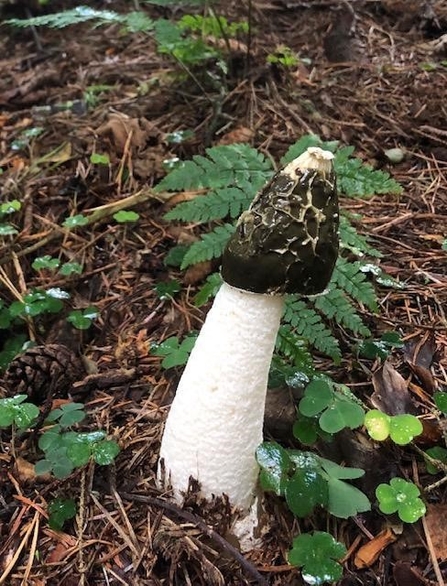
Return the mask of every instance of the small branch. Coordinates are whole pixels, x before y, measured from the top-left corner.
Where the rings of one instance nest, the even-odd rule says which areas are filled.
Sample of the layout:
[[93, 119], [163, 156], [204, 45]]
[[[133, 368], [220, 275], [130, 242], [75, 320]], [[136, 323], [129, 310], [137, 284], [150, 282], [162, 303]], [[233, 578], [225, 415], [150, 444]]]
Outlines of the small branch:
[[[173, 193], [161, 193], [157, 194], [151, 191], [145, 190], [133, 195], [91, 210], [90, 214], [86, 215], [87, 222], [84, 226], [92, 224], [105, 219], [111, 216], [115, 213], [146, 201], [152, 199], [160, 201], [166, 201], [174, 195]], [[14, 253], [8, 254], [0, 258], [0, 265], [5, 264], [12, 260], [13, 256], [22, 257], [32, 253], [49, 243], [70, 234], [70, 229], [57, 226], [51, 233], [37, 242]]]
[[210, 527], [199, 517], [189, 512], [182, 509], [173, 503], [169, 503], [159, 498], [133, 493], [121, 492], [120, 495], [127, 500], [140, 502], [157, 506], [181, 518], [194, 525], [215, 542], [224, 550], [232, 556], [241, 566], [245, 572], [257, 581], [258, 586], [268, 586], [266, 580], [250, 562], [248, 562], [238, 549], [233, 546], [218, 533]]

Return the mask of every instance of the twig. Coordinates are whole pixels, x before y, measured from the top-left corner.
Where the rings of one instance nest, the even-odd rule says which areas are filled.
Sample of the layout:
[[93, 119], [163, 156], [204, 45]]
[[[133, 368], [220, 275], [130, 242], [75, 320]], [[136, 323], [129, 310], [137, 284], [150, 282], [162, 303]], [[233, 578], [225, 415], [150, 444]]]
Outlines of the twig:
[[188, 511], [182, 509], [173, 503], [169, 503], [159, 498], [134, 493], [120, 492], [121, 496], [126, 499], [153, 505], [161, 508], [193, 524], [214, 541], [223, 549], [228, 553], [239, 563], [246, 573], [256, 580], [259, 586], [267, 586], [267, 582], [254, 566], [242, 555], [238, 549], [233, 546], [218, 533], [210, 527], [200, 518]]
[[[86, 215], [87, 222], [83, 226], [90, 225], [96, 222], [104, 220], [120, 210], [126, 209], [152, 199], [160, 201], [166, 201], [172, 197], [175, 193], [157, 193], [147, 190], [143, 190], [135, 194], [112, 203], [92, 209], [90, 214]], [[71, 233], [69, 228], [63, 229], [58, 226], [49, 234], [36, 243], [14, 253], [8, 254], [0, 258], [0, 265], [5, 264], [11, 260], [13, 256], [22, 257], [32, 253], [54, 240], [58, 239]]]

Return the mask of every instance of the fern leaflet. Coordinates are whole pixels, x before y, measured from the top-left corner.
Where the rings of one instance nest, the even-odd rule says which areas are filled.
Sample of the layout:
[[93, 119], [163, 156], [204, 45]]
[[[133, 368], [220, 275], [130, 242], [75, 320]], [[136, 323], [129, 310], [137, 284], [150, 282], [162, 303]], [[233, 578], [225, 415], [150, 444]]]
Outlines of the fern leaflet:
[[154, 28], [154, 21], [147, 16], [142, 12], [131, 12], [127, 14], [122, 14], [109, 10], [97, 10], [87, 6], [77, 6], [76, 8], [55, 13], [24, 19], [11, 19], [6, 21], [7, 24], [19, 27], [23, 27], [34, 26], [34, 27], [45, 26], [52, 28], [61, 28], [93, 20], [97, 21], [97, 24], [102, 25], [116, 23], [124, 25], [129, 32], [148, 31]]
[[238, 188], [234, 187], [233, 188], [219, 189], [209, 192], [205, 195], [201, 195], [192, 200], [183, 202], [164, 215], [165, 220], [180, 220], [186, 222], [197, 222], [202, 223], [224, 218], [229, 217], [233, 219], [237, 218], [243, 211], [247, 209], [254, 196], [254, 193], [249, 193]]
[[358, 261], [350, 262], [343, 258], [339, 257], [334, 270], [331, 283], [337, 285], [345, 291], [353, 299], [358, 303], [366, 305], [372, 311], [376, 312], [378, 309], [376, 293], [372, 284], [366, 280], [366, 276], [362, 269], [363, 263]]
[[340, 192], [351, 197], [367, 197], [377, 194], [391, 193], [396, 194], [402, 193], [402, 187], [386, 172], [379, 170], [374, 170], [370, 165], [364, 164], [359, 158], [350, 158], [355, 148], [351, 147], [344, 147], [337, 150], [334, 162], [334, 166], [337, 176], [337, 182]]
[[340, 221], [339, 231], [340, 239], [340, 246], [350, 251], [358, 257], [361, 257], [367, 255], [378, 258], [382, 258], [382, 253], [378, 250], [369, 244], [367, 238], [357, 232], [356, 228], [349, 221], [345, 214], [340, 214]]
[[371, 334], [370, 330], [365, 326], [352, 303], [341, 289], [330, 287], [328, 291], [324, 294], [315, 298], [314, 303], [315, 308], [323, 314], [329, 319], [333, 319], [342, 326], [350, 330], [355, 334], [359, 334], [368, 338]]
[[224, 225], [218, 226], [212, 231], [202, 235], [201, 240], [193, 243], [184, 256], [181, 266], [182, 270], [193, 264], [209, 260], [220, 257], [230, 236], [234, 232], [235, 228], [232, 224], [225, 224]]
[[271, 162], [255, 149], [245, 144], [234, 144], [208, 148], [206, 152], [207, 156], [195, 155], [192, 160], [184, 161], [167, 175], [157, 186], [156, 191], [177, 191], [207, 188], [217, 189], [235, 186], [248, 191], [253, 197], [272, 175]]
[[313, 364], [312, 357], [308, 349], [308, 344], [306, 340], [295, 332], [289, 324], [284, 324], [279, 327], [276, 343], [276, 350], [284, 356], [290, 359], [294, 365], [299, 368], [301, 372], [308, 373], [313, 372]]
[[300, 300], [295, 295], [291, 295], [286, 297], [285, 310], [283, 320], [294, 328], [298, 334], [304, 338], [319, 351], [329, 356], [338, 364], [341, 362], [341, 353], [338, 341], [333, 335], [330, 329], [324, 323], [320, 315], [312, 308], [308, 307], [304, 301]]

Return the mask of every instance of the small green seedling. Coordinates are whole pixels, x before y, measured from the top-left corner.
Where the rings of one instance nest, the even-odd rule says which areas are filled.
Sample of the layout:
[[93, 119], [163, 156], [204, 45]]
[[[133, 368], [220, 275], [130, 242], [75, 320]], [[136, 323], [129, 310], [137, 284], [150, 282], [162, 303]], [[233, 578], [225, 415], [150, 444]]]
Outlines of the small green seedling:
[[298, 517], [305, 517], [311, 514], [316, 506], [324, 506], [333, 515], [342, 518], [347, 518], [370, 509], [370, 504], [368, 499], [360, 490], [343, 480], [356, 479], [364, 475], [364, 471], [357, 468], [342, 467], [335, 463], [310, 452], [283, 449], [279, 444], [272, 442], [264, 442], [258, 449], [256, 455], [260, 469], [260, 482], [263, 489], [284, 497], [290, 510]]
[[88, 224], [89, 221], [87, 217], [81, 214], [76, 214], [78, 215], [71, 216], [67, 218], [62, 222], [62, 226], [68, 229], [71, 229], [84, 226]]
[[325, 532], [316, 531], [311, 534], [302, 534], [294, 538], [293, 542], [293, 546], [288, 555], [288, 560], [290, 564], [302, 568], [302, 577], [305, 582], [314, 586], [336, 581], [341, 578], [343, 569], [339, 561], [347, 552], [346, 548], [342, 543], [338, 542], [329, 534]]
[[296, 67], [300, 61], [300, 60], [290, 47], [283, 45], [281, 45], [276, 48], [274, 52], [268, 54], [267, 59], [267, 63], [274, 64], [279, 64], [287, 68]]
[[34, 317], [48, 313], [59, 313], [63, 308], [63, 300], [70, 299], [70, 294], [59, 288], [51, 288], [45, 291], [36, 289], [25, 295], [22, 301], [14, 301], [9, 307], [9, 312], [12, 317]]
[[306, 388], [305, 393], [299, 404], [299, 412], [306, 417], [314, 417], [318, 416], [319, 424], [322, 430], [331, 434], [336, 433], [345, 428], [353, 429], [358, 427], [363, 424], [364, 417], [365, 413], [361, 406], [349, 398], [334, 391], [333, 387], [326, 380], [314, 379]]
[[7, 428], [14, 424], [19, 429], [28, 429], [36, 419], [40, 412], [36, 405], [26, 402], [28, 398], [27, 395], [18, 395], [8, 398], [0, 399], [0, 428]]
[[158, 345], [154, 345], [152, 348], [153, 355], [160, 356], [164, 356], [161, 366], [166, 369], [185, 365], [188, 360], [191, 351], [197, 339], [197, 335], [188, 335], [180, 344], [178, 337], [174, 336], [167, 339]]
[[360, 342], [358, 346], [358, 351], [359, 355], [365, 358], [373, 360], [379, 358], [384, 361], [394, 348], [402, 348], [403, 343], [398, 333], [391, 331], [383, 334], [380, 339], [367, 339]]
[[6, 216], [8, 216], [20, 210], [21, 208], [21, 203], [17, 200], [11, 200], [11, 201], [0, 204], [0, 236], [4, 236], [17, 234], [18, 230], [12, 225], [8, 223], [4, 223], [3, 220]]
[[416, 485], [401, 478], [396, 477], [391, 480], [389, 484], [380, 484], [376, 489], [376, 496], [379, 502], [379, 509], [386, 514], [390, 514], [397, 513], [401, 520], [408, 523], [414, 523], [424, 515], [426, 511], [426, 507], [422, 500], [419, 498], [420, 492]]
[[110, 164], [110, 159], [108, 155], [106, 154], [96, 153], [92, 153], [90, 157], [90, 162], [95, 165], [102, 165], [106, 166]]
[[119, 223], [132, 223], [137, 221], [140, 217], [138, 213], [130, 210], [123, 210], [116, 212], [113, 216], [114, 220]]
[[411, 442], [414, 438], [422, 433], [423, 429], [422, 424], [418, 418], [409, 414], [405, 414], [390, 416], [378, 410], [371, 410], [365, 416], [364, 424], [371, 438], [377, 441], [383, 441], [389, 437], [395, 443], [399, 445], [405, 445]]
[[60, 265], [60, 260], [49, 255], [44, 255], [44, 256], [36, 258], [31, 265], [33, 269], [38, 270], [42, 270], [44, 269], [52, 271], [56, 270]]
[[88, 463], [91, 458], [99, 465], [107, 465], [111, 464], [120, 451], [118, 444], [114, 441], [105, 439], [107, 434], [102, 430], [82, 433], [73, 431], [63, 432], [62, 427], [59, 423], [42, 435], [38, 443], [39, 448], [44, 452], [45, 458], [37, 462], [35, 466], [35, 473], [40, 475], [52, 472], [56, 478], [64, 478], [70, 475], [75, 468], [83, 466]]
[[93, 306], [91, 306], [82, 310], [74, 310], [69, 313], [67, 317], [67, 321], [72, 324], [76, 328], [82, 330], [88, 329], [91, 325], [94, 319], [95, 319], [99, 316], [99, 312], [97, 308]]
[[48, 522], [50, 528], [56, 531], [62, 531], [65, 523], [76, 516], [77, 509], [75, 501], [72, 499], [57, 498], [49, 503], [48, 508], [49, 517]]
[[74, 273], [75, 274], [82, 274], [82, 267], [79, 263], [73, 262], [68, 262], [61, 264], [60, 260], [49, 255], [45, 255], [35, 259], [32, 264], [33, 269], [38, 270], [45, 270], [54, 271], [59, 269], [58, 273], [64, 276], [69, 276]]
[[158, 298], [162, 301], [171, 300], [181, 289], [181, 285], [179, 281], [175, 280], [169, 280], [171, 281], [160, 282], [156, 284], [155, 289]]

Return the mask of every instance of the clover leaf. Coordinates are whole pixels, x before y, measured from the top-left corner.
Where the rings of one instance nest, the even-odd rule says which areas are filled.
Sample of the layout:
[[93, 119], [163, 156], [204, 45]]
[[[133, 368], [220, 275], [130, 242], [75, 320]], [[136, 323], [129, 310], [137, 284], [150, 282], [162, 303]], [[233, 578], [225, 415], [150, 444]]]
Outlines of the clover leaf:
[[393, 442], [399, 445], [405, 445], [411, 442], [413, 438], [421, 434], [423, 430], [423, 426], [417, 417], [409, 414], [403, 414], [391, 416], [378, 410], [371, 410], [365, 416], [364, 424], [371, 438], [377, 441], [383, 441], [389, 436]]
[[56, 531], [61, 531], [66, 521], [76, 516], [76, 502], [72, 499], [56, 498], [48, 504], [48, 511], [49, 517], [48, 521], [50, 528]]
[[256, 454], [257, 461], [260, 467], [260, 483], [263, 490], [275, 492], [280, 497], [284, 492], [289, 473], [292, 467], [292, 462], [287, 451], [278, 444], [274, 442], [265, 442], [258, 447]]
[[195, 343], [197, 335], [188, 335], [180, 344], [178, 337], [174, 336], [167, 339], [158, 345], [152, 346], [152, 353], [157, 356], [165, 356], [161, 364], [163, 368], [168, 369], [177, 366], [182, 366], [188, 361], [189, 355]]
[[346, 547], [342, 544], [336, 541], [329, 533], [316, 531], [312, 534], [302, 534], [294, 538], [293, 542], [293, 546], [288, 555], [288, 559], [289, 563], [295, 566], [302, 567], [302, 577], [305, 582], [317, 586], [326, 582], [332, 582], [341, 578], [342, 574], [342, 567], [338, 561], [346, 554]]
[[414, 523], [426, 513], [426, 507], [422, 500], [419, 498], [420, 492], [416, 485], [401, 478], [397, 477], [391, 480], [389, 484], [380, 484], [376, 489], [376, 496], [379, 502], [379, 509], [386, 514], [391, 514], [396, 512], [401, 520], [408, 523]]
[[361, 406], [354, 402], [353, 400], [334, 391], [331, 385], [327, 381], [319, 379], [314, 379], [305, 389], [304, 397], [300, 400], [299, 409], [300, 413], [307, 417], [314, 417], [319, 415], [319, 423], [320, 427], [324, 432], [332, 434], [338, 432], [347, 427], [353, 429], [362, 425], [364, 418], [364, 412]]

